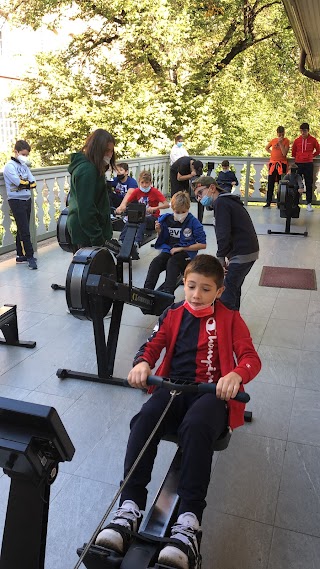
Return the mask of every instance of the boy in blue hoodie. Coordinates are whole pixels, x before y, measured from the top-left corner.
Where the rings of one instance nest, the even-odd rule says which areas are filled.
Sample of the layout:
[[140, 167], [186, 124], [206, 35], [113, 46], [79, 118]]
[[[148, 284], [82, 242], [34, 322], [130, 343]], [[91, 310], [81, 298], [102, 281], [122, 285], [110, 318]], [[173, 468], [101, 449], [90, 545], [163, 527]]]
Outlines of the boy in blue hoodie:
[[174, 213], [167, 213], [161, 216], [155, 226], [158, 236], [155, 246], [156, 249], [160, 249], [161, 253], [151, 261], [145, 282], [144, 287], [154, 290], [159, 277], [160, 273], [166, 270], [166, 276], [165, 281], [161, 287], [162, 291], [173, 294], [175, 289], [178, 276], [184, 273], [185, 268], [192, 258], [194, 258], [199, 250], [206, 249], [206, 236], [202, 224], [189, 212], [190, 206], [190, 199], [189, 194], [183, 191], [179, 191], [171, 198], [171, 207]]
[[16, 259], [17, 264], [27, 263], [30, 270], [37, 269], [37, 263], [34, 257], [34, 250], [31, 242], [29, 225], [31, 213], [31, 190], [36, 187], [36, 181], [27, 164], [31, 146], [24, 140], [20, 140], [16, 142], [14, 149], [14, 154], [4, 168], [3, 174], [7, 193], [8, 202], [17, 226], [16, 243], [16, 250], [17, 254]]

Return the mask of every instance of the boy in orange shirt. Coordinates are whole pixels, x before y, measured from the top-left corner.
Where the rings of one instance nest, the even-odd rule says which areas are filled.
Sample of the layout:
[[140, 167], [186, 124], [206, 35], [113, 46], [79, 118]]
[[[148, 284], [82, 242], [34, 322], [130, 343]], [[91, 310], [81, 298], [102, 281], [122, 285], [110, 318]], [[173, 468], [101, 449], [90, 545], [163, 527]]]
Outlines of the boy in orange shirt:
[[287, 155], [290, 144], [289, 140], [285, 136], [285, 130], [283, 126], [279, 126], [277, 129], [277, 137], [271, 140], [267, 145], [265, 149], [270, 153], [270, 159], [268, 167], [269, 169], [268, 182], [267, 197], [266, 204], [262, 207], [270, 208], [273, 196], [275, 182], [278, 182], [283, 174], [287, 173]]

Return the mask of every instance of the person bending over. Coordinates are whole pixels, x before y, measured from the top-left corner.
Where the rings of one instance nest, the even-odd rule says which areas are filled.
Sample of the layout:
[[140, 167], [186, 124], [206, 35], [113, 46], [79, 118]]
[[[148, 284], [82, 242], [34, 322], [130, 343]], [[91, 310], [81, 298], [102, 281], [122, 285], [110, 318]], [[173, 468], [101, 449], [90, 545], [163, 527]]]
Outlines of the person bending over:
[[3, 174], [7, 193], [8, 202], [17, 226], [16, 241], [16, 264], [27, 263], [29, 269], [33, 270], [37, 269], [37, 262], [34, 256], [34, 252], [31, 240], [29, 225], [30, 221], [32, 200], [31, 199], [31, 190], [36, 188], [36, 181], [27, 164], [31, 146], [24, 140], [18, 140], [14, 147], [14, 154], [4, 168]]
[[173, 294], [176, 286], [178, 276], [183, 273], [190, 260], [195, 257], [198, 251], [206, 248], [206, 236], [202, 224], [189, 212], [190, 206], [190, 196], [185, 192], [178, 192], [172, 197], [171, 206], [173, 213], [164, 213], [155, 224], [155, 228], [159, 235], [154, 247], [161, 250], [161, 253], [153, 259], [149, 267], [148, 273], [144, 284], [144, 288], [155, 289], [159, 276], [162, 271], [166, 271], [166, 278], [160, 290]]
[[239, 196], [226, 192], [218, 186], [217, 181], [209, 176], [203, 176], [194, 183], [196, 199], [205, 207], [212, 207], [214, 214], [214, 219], [217, 243], [218, 247], [217, 256], [223, 267], [227, 269], [224, 282], [225, 288], [220, 300], [229, 308], [233, 310], [240, 310], [241, 288], [245, 278], [259, 256], [259, 242], [252, 221]]
[[[96, 544], [124, 553], [129, 544], [128, 534], [122, 530], [137, 530], [147, 499], [147, 486], [150, 480], [159, 441], [166, 433], [177, 432], [182, 452], [182, 462], [178, 493], [180, 499], [177, 522], [171, 528], [171, 541], [160, 551], [159, 563], [183, 569], [194, 569], [199, 557], [199, 532], [210, 478], [214, 443], [229, 425], [232, 430], [244, 423], [244, 404], [232, 401], [239, 390], [244, 391], [243, 386], [257, 375], [261, 366], [260, 359], [253, 346], [248, 328], [238, 312], [229, 310], [218, 300], [223, 291], [224, 270], [218, 260], [210, 255], [203, 254], [196, 257], [187, 265], [184, 276], [185, 300], [167, 308], [161, 316], [151, 336], [136, 355], [127, 379], [132, 387], [145, 388], [147, 378], [157, 361], [163, 348], [166, 350], [164, 358], [156, 373], [161, 376], [176, 378], [192, 378], [196, 382], [216, 382], [216, 394], [180, 394], [174, 401], [122, 493], [119, 508], [112, 522], [97, 535]], [[131, 429], [124, 464], [124, 476], [126, 476], [165, 408], [171, 393], [158, 387], [131, 422]]]
[[96, 129], [87, 139], [81, 151], [73, 154], [68, 169], [71, 175], [67, 225], [74, 251], [82, 247], [104, 246], [106, 240], [112, 238], [112, 228], [110, 216], [110, 207], [105, 177], [106, 170], [114, 168], [115, 162], [114, 146], [115, 142], [114, 137], [108, 132], [102, 129]]
[[170, 178], [171, 196], [172, 196], [179, 191], [183, 191], [190, 192], [190, 180], [191, 180], [202, 175], [203, 171], [203, 163], [200, 161], [188, 156], [184, 156], [177, 159], [170, 167]]
[[[121, 204], [116, 210], [117, 214], [124, 213], [128, 203], [135, 202], [144, 203], [146, 206], [146, 217], [144, 222], [140, 224], [136, 234], [135, 243], [137, 247], [140, 247], [146, 230], [155, 230], [155, 224], [160, 214], [160, 209], [164, 209], [169, 208], [169, 204], [164, 195], [156, 188], [152, 186], [152, 182], [151, 171], [143, 170], [139, 176], [138, 183], [139, 187], [126, 195]], [[120, 235], [119, 241], [123, 243], [127, 230], [127, 224], [126, 224]]]

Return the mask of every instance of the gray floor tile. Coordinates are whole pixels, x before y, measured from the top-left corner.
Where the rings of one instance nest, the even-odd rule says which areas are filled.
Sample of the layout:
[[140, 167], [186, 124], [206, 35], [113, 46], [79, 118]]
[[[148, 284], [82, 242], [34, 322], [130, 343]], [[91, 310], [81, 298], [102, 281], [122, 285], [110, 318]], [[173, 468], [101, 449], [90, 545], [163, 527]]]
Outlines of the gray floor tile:
[[320, 359], [320, 353], [318, 352], [301, 351], [301, 356], [298, 371], [297, 381], [296, 386], [302, 388], [320, 391], [320, 381], [319, 377]]
[[[218, 511], [269, 524], [273, 524], [285, 448], [284, 441], [242, 433], [233, 433], [228, 449], [220, 453], [219, 459], [213, 473], [208, 493], [208, 498]], [[246, 431], [244, 426], [241, 431]]]
[[275, 528], [272, 544], [268, 569], [318, 569], [320, 556], [320, 539], [306, 535]]
[[78, 559], [76, 549], [89, 539], [98, 524], [117, 489], [116, 486], [105, 485], [99, 482], [75, 476], [72, 476], [63, 486], [61, 490], [51, 504], [49, 518], [46, 557], [46, 569], [69, 568], [73, 567]]
[[21, 400], [25, 400], [26, 396], [30, 393], [29, 390], [17, 388], [12, 386], [4, 385], [0, 385], [0, 397], [4, 397], [12, 399]]
[[252, 569], [267, 569], [272, 533], [272, 526], [255, 522], [241, 518], [224, 514], [216, 511], [208, 505], [205, 512], [202, 524], [203, 534], [201, 547], [203, 558], [203, 569]]
[[50, 394], [37, 391], [33, 391], [24, 399], [27, 401], [38, 404], [53, 407], [56, 409], [60, 417], [64, 414], [67, 409], [73, 405], [74, 401], [73, 399]]
[[320, 537], [320, 472], [319, 468], [320, 458], [320, 448], [315, 446], [298, 444], [288, 442], [286, 451], [275, 521], [275, 525], [287, 529]]
[[246, 433], [248, 433], [286, 440], [288, 432], [291, 413], [294, 395], [294, 388], [278, 385], [276, 389], [274, 385], [259, 382], [258, 378], [245, 386], [246, 391], [251, 395], [251, 401], [246, 407], [253, 411], [253, 419], [252, 423], [246, 423], [245, 428]]
[[301, 351], [298, 350], [273, 346], [260, 345], [258, 352], [262, 362], [262, 368], [259, 374], [255, 379], [256, 381], [270, 383], [274, 385], [283, 385], [293, 387], [295, 386], [296, 382]]
[[253, 341], [259, 343], [265, 331], [268, 322], [268, 318], [264, 317], [260, 317], [250, 313], [242, 312], [241, 310], [241, 315], [248, 327]]
[[289, 321], [291, 320], [305, 322], [307, 318], [308, 311], [309, 299], [301, 298], [298, 303], [296, 298], [289, 298], [281, 296], [276, 301], [274, 305], [273, 310], [271, 314], [271, 318], [282, 319]]
[[303, 336], [302, 349], [309, 350], [320, 351], [320, 344], [319, 340], [320, 334], [320, 324], [307, 322], [305, 328]]
[[264, 296], [263, 294], [257, 295], [247, 294], [241, 302], [241, 307], [240, 312], [244, 314], [252, 314], [257, 317], [257, 316], [269, 318], [271, 314], [276, 301], [275, 297], [271, 296]]
[[307, 318], [307, 322], [309, 323], [314, 322], [312, 323], [320, 324], [320, 300], [315, 300], [317, 301], [312, 300], [311, 302], [310, 300]]
[[320, 446], [320, 392], [297, 388], [295, 394], [288, 436], [288, 440], [295, 442], [317, 445]]
[[305, 327], [304, 323], [275, 318], [270, 318], [264, 332], [260, 343], [263, 345], [275, 346], [298, 349], [302, 347], [303, 336]]

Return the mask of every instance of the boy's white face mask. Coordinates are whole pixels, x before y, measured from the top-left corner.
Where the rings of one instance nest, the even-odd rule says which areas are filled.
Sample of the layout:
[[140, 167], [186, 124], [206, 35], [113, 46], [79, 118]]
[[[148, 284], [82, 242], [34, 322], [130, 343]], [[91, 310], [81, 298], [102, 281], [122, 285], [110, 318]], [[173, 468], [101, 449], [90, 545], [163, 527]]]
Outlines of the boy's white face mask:
[[187, 213], [180, 214], [174, 213], [174, 220], [179, 222], [182, 223], [183, 223], [183, 222], [186, 218], [187, 217], [189, 212], [185, 212]]

